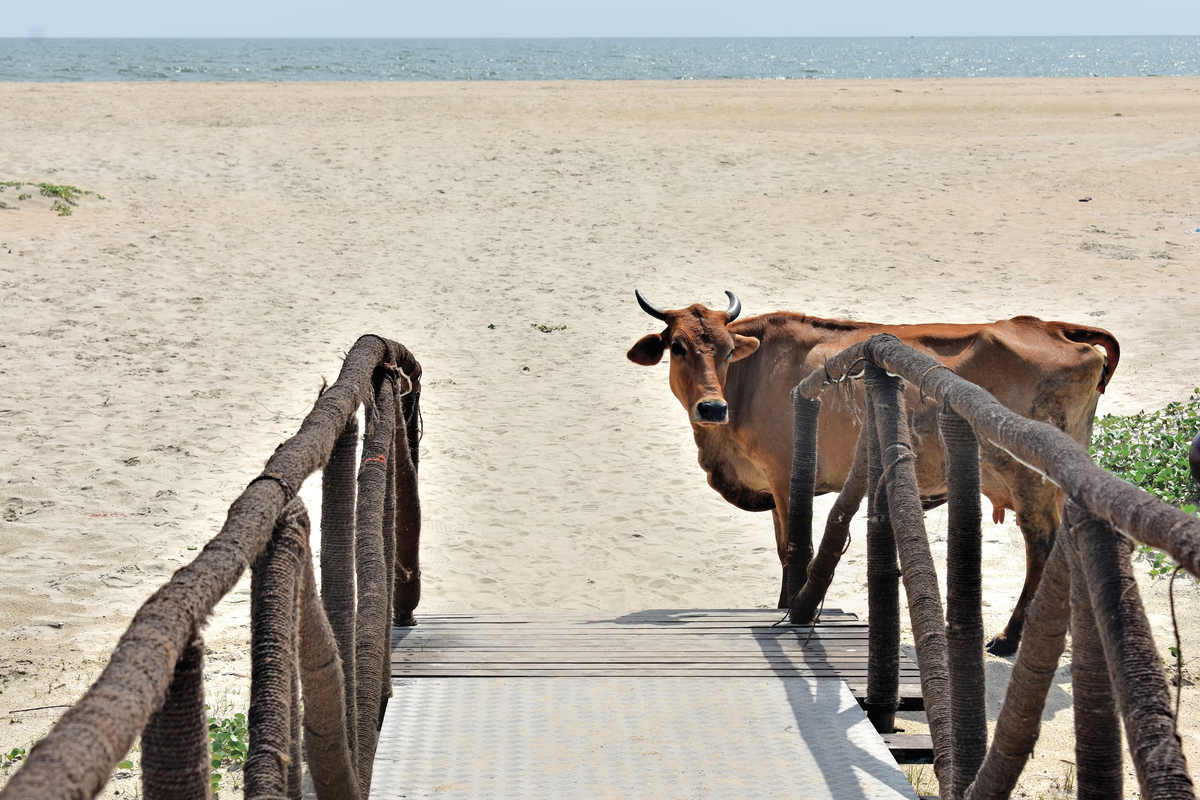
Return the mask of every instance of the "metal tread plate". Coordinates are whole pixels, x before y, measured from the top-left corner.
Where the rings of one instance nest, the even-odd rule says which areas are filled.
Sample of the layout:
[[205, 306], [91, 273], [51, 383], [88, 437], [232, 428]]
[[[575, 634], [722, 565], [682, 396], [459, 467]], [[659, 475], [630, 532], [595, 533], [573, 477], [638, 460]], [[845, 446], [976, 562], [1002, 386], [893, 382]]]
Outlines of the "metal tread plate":
[[370, 797], [378, 800], [398, 798], [583, 798], [594, 799], [803, 798], [836, 800], [913, 799], [917, 796], [843, 681], [830, 678], [669, 678], [632, 676], [535, 678], [476, 677], [397, 679], [381, 730]]

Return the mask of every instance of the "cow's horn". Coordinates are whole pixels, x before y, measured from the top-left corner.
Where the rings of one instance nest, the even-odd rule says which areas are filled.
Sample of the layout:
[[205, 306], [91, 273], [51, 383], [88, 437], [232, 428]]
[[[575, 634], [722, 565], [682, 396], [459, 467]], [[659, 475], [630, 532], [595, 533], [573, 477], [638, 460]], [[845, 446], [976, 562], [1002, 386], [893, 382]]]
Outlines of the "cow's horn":
[[639, 290], [635, 288], [635, 295], [640, 306], [645, 312], [651, 316], [663, 321], [667, 321], [666, 313], [648, 302]]
[[741, 301], [733, 292], [726, 290], [725, 293], [728, 297], [730, 302], [727, 312], [729, 318], [729, 323], [737, 319], [741, 312]]

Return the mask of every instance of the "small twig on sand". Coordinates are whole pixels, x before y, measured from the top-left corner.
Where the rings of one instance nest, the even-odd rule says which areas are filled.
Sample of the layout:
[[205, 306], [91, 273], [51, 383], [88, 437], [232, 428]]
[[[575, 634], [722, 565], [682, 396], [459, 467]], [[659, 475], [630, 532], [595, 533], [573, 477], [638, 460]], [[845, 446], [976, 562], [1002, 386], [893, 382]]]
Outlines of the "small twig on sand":
[[61, 704], [57, 705], [51, 705], [39, 707], [10, 710], [8, 713], [9, 715], [14, 714], [43, 710], [63, 708], [70, 708], [73, 704]]

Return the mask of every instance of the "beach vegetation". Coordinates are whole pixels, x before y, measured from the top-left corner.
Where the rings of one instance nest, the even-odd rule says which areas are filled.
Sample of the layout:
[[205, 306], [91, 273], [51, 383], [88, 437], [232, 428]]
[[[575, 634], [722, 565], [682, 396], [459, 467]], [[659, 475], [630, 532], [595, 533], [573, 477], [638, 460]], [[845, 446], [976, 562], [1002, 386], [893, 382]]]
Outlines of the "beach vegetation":
[[1198, 499], [1191, 477], [1188, 456], [1190, 443], [1200, 428], [1200, 388], [1196, 388], [1187, 402], [1174, 402], [1157, 411], [1141, 412], [1131, 415], [1106, 415], [1095, 420], [1090, 452], [1098, 465], [1166, 502], [1177, 506], [1187, 501]]
[[43, 196], [57, 198], [62, 201], [71, 205], [76, 205], [79, 197], [85, 194], [93, 194], [90, 192], [86, 192], [71, 185], [57, 185], [43, 182], [34, 184]]
[[15, 747], [6, 753], [0, 754], [0, 764], [6, 769], [23, 760], [26, 754], [26, 748]]
[[567, 329], [566, 324], [556, 326], [543, 324], [531, 324], [531, 326], [543, 333], [550, 333], [558, 331], [563, 331]]
[[[103, 200], [103, 196], [89, 190], [84, 190], [69, 184], [54, 184], [46, 182], [0, 181], [0, 189], [30, 187], [36, 188], [42, 196], [54, 199], [50, 209], [57, 212], [59, 216], [70, 216], [73, 212], [73, 207], [77, 206], [80, 198], [88, 196]], [[32, 194], [28, 192], [20, 192], [17, 200], [26, 200], [31, 198]]]
[[212, 751], [212, 771], [210, 777], [210, 786], [214, 795], [219, 791], [223, 777], [222, 769], [243, 764], [248, 754], [249, 736], [246, 715], [240, 711], [231, 717], [220, 719], [214, 716], [207, 717]]
[[[1160, 410], [1129, 415], [1106, 415], [1095, 420], [1090, 453], [1098, 465], [1117, 476], [1189, 514], [1200, 516], [1200, 489], [1192, 481], [1188, 459], [1190, 443], [1200, 429], [1200, 388], [1196, 388], [1186, 402], [1173, 402]], [[1151, 575], [1155, 579], [1168, 576], [1178, 566], [1167, 554], [1145, 545], [1138, 545], [1135, 559], [1148, 565]]]
[[1039, 792], [1037, 796], [1038, 800], [1070, 800], [1074, 797], [1076, 783], [1075, 764], [1063, 759], [1064, 769], [1062, 776], [1051, 778], [1048, 792]]
[[910, 764], [903, 767], [905, 775], [918, 797], [931, 795], [936, 793], [936, 781], [929, 766], [925, 764]]

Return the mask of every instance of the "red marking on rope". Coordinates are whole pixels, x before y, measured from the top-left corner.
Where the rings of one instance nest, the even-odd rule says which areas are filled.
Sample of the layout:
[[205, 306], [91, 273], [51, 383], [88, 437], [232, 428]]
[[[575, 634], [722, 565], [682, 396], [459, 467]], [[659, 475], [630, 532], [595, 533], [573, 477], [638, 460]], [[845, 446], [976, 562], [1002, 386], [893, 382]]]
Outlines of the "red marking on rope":
[[363, 465], [366, 465], [367, 463], [374, 462], [387, 465], [386, 464], [387, 459], [386, 455], [382, 455], [374, 457], [366, 457], [363, 461]]

